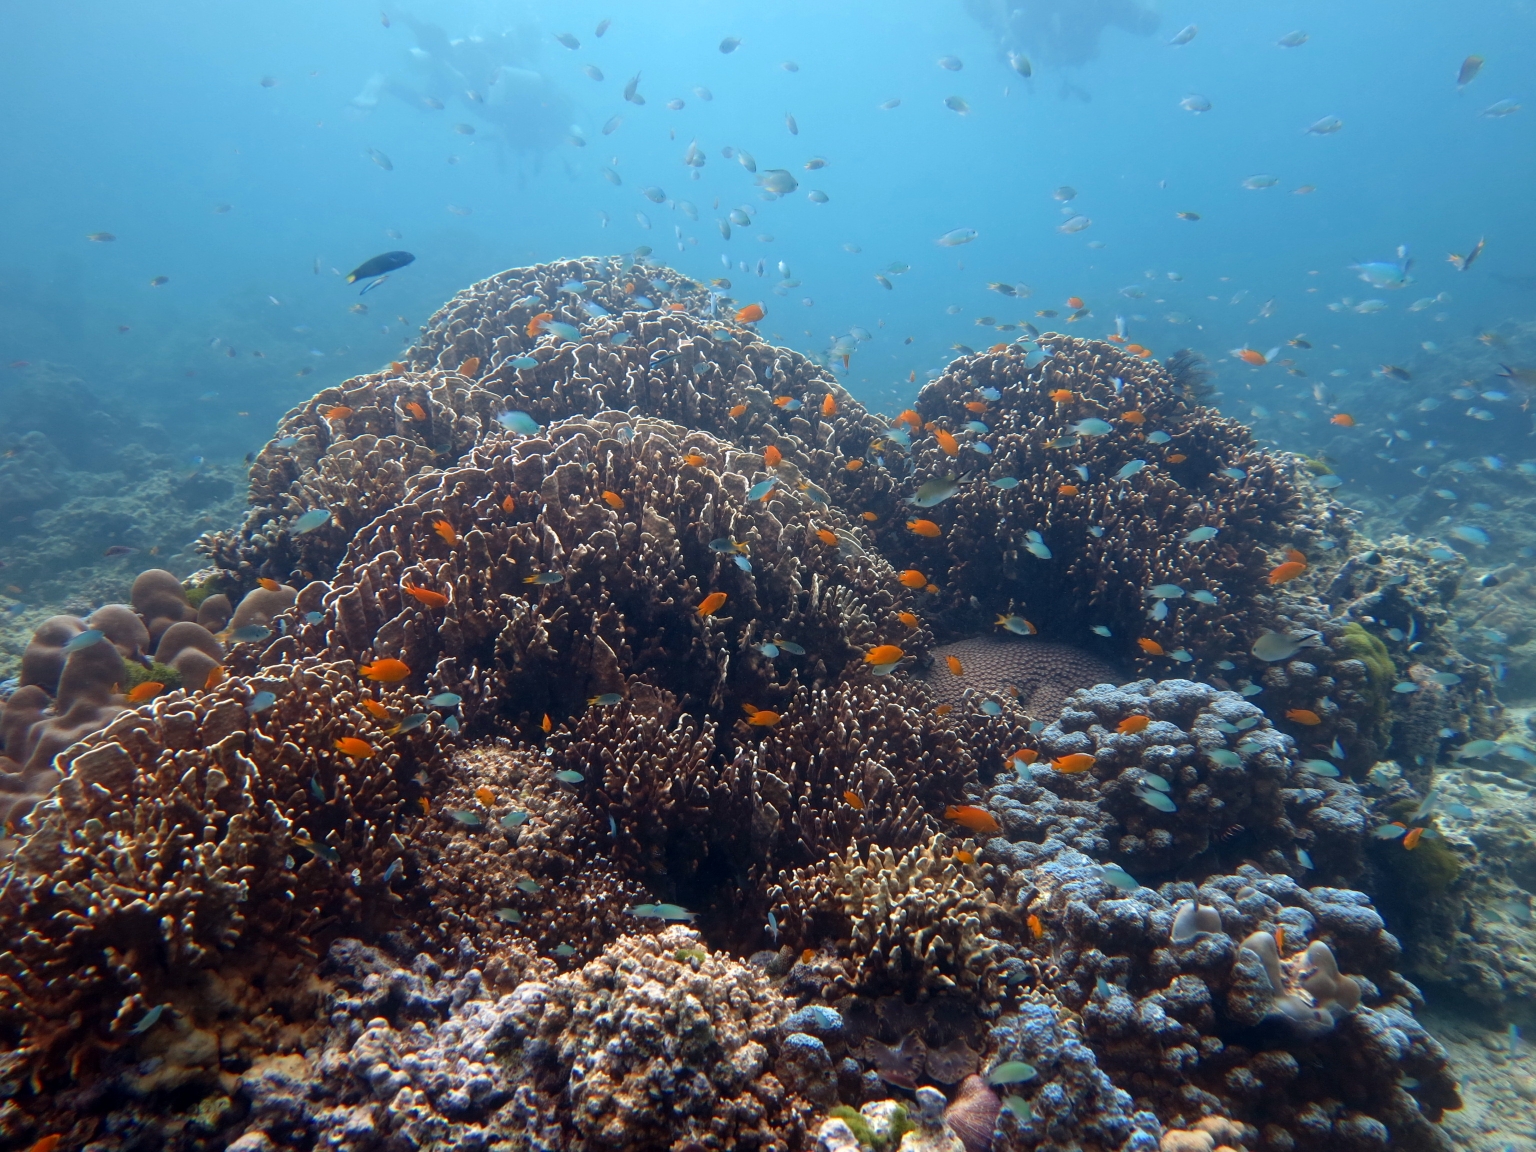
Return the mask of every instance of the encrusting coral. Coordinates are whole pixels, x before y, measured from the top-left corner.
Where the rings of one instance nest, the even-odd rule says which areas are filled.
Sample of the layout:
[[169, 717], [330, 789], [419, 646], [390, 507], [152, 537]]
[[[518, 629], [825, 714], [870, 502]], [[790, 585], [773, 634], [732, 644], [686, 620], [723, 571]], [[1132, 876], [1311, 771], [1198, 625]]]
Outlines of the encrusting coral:
[[[252, 469], [251, 510], [240, 531], [206, 538], [196, 609], [171, 573], [145, 573], [127, 607], [49, 622], [1, 721], [18, 840], [1, 883], [1, 1133], [20, 1142], [53, 1133], [105, 1152], [326, 1145], [361, 1152], [418, 1146], [791, 1151], [822, 1146], [1149, 1152], [1158, 1146], [1440, 1152], [1439, 1113], [1457, 1102], [1443, 1053], [1416, 1022], [1396, 943], [1361, 892], [1374, 813], [1348, 774], [1385, 743], [1434, 752], [1448, 716], [1498, 720], [1480, 680], [1452, 685], [1426, 661], [1453, 659], [1434, 607], [1347, 561], [1349, 522], [1283, 458], [1197, 403], [1187, 374], [1065, 336], [959, 359], [895, 425], [864, 411], [823, 368], [713, 314], [731, 301], [651, 264], [589, 259], [507, 271], [456, 296], [397, 365], [327, 390], [289, 414]], [[135, 708], [119, 692], [148, 660], [179, 681]], [[1300, 580], [1270, 579], [1291, 548], [1310, 557]], [[1416, 652], [1391, 637], [1410, 617], [1421, 630]], [[1213, 680], [1122, 680], [1115, 668]], [[66, 652], [91, 625], [103, 639]]]

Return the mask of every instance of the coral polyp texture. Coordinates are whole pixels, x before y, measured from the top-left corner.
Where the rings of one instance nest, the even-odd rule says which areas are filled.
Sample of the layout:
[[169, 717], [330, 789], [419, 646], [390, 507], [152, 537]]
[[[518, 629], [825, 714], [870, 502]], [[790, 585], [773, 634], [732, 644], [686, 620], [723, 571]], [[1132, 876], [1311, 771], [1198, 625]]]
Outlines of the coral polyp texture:
[[[1112, 347], [1055, 336], [959, 359], [895, 422], [868, 413], [826, 369], [730, 320], [733, 302], [665, 268], [590, 258], [505, 272], [458, 294], [395, 365], [327, 389], [289, 414], [253, 465], [246, 523], [202, 541], [213, 567], [188, 583], [146, 572], [126, 605], [40, 627], [2, 721], [11, 849], [1, 883], [0, 1134], [104, 1151], [235, 1147], [762, 1150], [885, 1148], [1134, 1150], [1447, 1149], [1436, 1120], [1458, 1100], [1444, 1054], [1417, 1022], [1397, 943], [1363, 892], [1383, 870], [1381, 852], [1423, 851], [1430, 777], [1446, 731], [1497, 730], [1497, 703], [1444, 633], [1453, 581], [1408, 583], [1408, 559], [1352, 557], [1349, 517], [1308, 485], [1302, 468], [1199, 404], [1187, 361], [1166, 369]], [[1356, 782], [1388, 746], [1406, 753], [1394, 791]]]

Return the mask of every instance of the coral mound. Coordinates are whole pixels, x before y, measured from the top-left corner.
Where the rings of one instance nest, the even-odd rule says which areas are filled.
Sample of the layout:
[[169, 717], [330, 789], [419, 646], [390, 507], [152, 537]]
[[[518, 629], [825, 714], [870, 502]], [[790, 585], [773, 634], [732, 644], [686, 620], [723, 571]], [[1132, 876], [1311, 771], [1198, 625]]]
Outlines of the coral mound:
[[[397, 364], [326, 390], [289, 414], [252, 469], [251, 510], [240, 531], [208, 537], [197, 609], [170, 573], [145, 573], [124, 605], [41, 628], [0, 726], [10, 793], [19, 836], [2, 883], [0, 1133], [99, 1149], [456, 1148], [800, 1152], [811, 1147], [1113, 1150], [1446, 1148], [1435, 1119], [1458, 1102], [1444, 1054], [1416, 1021], [1396, 942], [1364, 894], [1377, 815], [1348, 777], [1387, 743], [1430, 758], [1450, 717], [1495, 718], [1485, 686], [1448, 684], [1426, 661], [1450, 657], [1436, 617], [1397, 580], [1328, 556], [1350, 540], [1346, 519], [1305, 485], [1297, 465], [1194, 401], [1186, 364], [1167, 370], [1106, 346], [1057, 336], [958, 360], [894, 424], [864, 411], [815, 363], [713, 314], [729, 301], [664, 268], [593, 258], [509, 271], [460, 293]], [[121, 689], [166, 676], [135, 709]], [[1119, 682], [1117, 671], [1208, 677]], [[1379, 807], [1414, 803], [1407, 781]]]

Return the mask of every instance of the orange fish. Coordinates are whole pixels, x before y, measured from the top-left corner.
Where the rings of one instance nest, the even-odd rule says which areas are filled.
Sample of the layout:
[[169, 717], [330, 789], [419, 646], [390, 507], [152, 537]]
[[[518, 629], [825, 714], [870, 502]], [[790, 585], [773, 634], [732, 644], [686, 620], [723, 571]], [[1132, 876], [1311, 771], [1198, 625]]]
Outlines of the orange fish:
[[431, 809], [430, 801], [427, 797], [423, 796], [417, 798], [417, 802], [420, 806], [423, 816], [430, 815]]
[[361, 702], [364, 708], [375, 718], [382, 721], [390, 719], [390, 712], [384, 705], [377, 701], [365, 698]]
[[1084, 772], [1093, 767], [1096, 761], [1094, 755], [1086, 753], [1074, 753], [1052, 759], [1051, 765], [1053, 769], [1064, 774], [1078, 774]]
[[128, 703], [137, 704], [152, 699], [165, 689], [165, 683], [157, 681], [146, 681], [135, 686], [127, 695]]
[[942, 529], [934, 522], [924, 519], [907, 521], [908, 530], [919, 536], [932, 539], [942, 536]]
[[515, 499], [510, 493], [502, 499], [501, 505], [502, 510], [509, 513], [515, 511]]
[[915, 410], [907, 409], [902, 412], [896, 419], [895, 423], [905, 423], [909, 425], [914, 432], [922, 430], [923, 422], [921, 417]]
[[748, 405], [744, 403], [733, 406], [728, 411], [728, 415], [733, 418], [738, 418], [746, 413]]
[[861, 518], [867, 522], [875, 522], [879, 519], [878, 514], [872, 511], [865, 511], [861, 513]]
[[727, 594], [723, 592], [714, 592], [705, 597], [696, 610], [696, 614], [701, 617], [707, 617], [712, 615], [724, 605], [727, 599]]
[[1038, 752], [1032, 749], [1026, 749], [1017, 750], [1009, 759], [1011, 761], [1021, 761], [1026, 765], [1034, 763], [1039, 757]]
[[322, 414], [327, 421], [333, 421], [342, 420], [354, 414], [354, 409], [344, 405], [337, 405], [329, 408]]
[[948, 704], [943, 704], [935, 707], [934, 711], [936, 716], [943, 716], [948, 714], [953, 710], [953, 706]]
[[742, 308], [735, 313], [735, 319], [737, 323], [751, 323], [761, 320], [765, 315], [765, 308], [759, 303], [753, 303]]
[[1071, 484], [1061, 484], [1058, 488], [1058, 494], [1064, 496], [1074, 496], [1078, 494], [1080, 490], [1078, 486]]
[[445, 595], [436, 591], [419, 587], [409, 582], [402, 582], [401, 589], [414, 598], [423, 605], [430, 608], [444, 608], [449, 602], [449, 598]]
[[1299, 577], [1306, 569], [1307, 565], [1301, 561], [1290, 560], [1275, 567], [1268, 575], [1268, 582], [1272, 585], [1278, 585]]
[[1080, 297], [1074, 296], [1070, 296], [1066, 302], [1067, 306], [1075, 309], [1079, 309], [1085, 307], [1085, 303]]
[[945, 657], [946, 664], [953, 675], [958, 676], [964, 675], [964, 668], [962, 663], [956, 656], [950, 655]]
[[772, 468], [777, 467], [782, 461], [782, 454], [776, 446], [772, 445], [767, 445], [764, 450], [763, 455], [764, 462], [767, 467]]
[[801, 958], [801, 962], [808, 964], [813, 960], [816, 954], [814, 949], [806, 948], [802, 951]]
[[1330, 417], [1330, 423], [1340, 426], [1347, 427], [1355, 427], [1356, 421], [1350, 414], [1340, 412]]
[[1285, 714], [1286, 718], [1305, 726], [1315, 726], [1321, 724], [1321, 717], [1313, 710], [1296, 708], [1287, 710]]
[[1137, 346], [1135, 353], [1139, 358], [1146, 359], [1152, 356], [1151, 350], [1141, 346]]
[[1062, 388], [1054, 390], [1048, 394], [1048, 397], [1056, 403], [1065, 403], [1070, 402], [1073, 398], [1073, 394], [1070, 390]]
[[944, 452], [948, 455], [953, 456], [957, 455], [960, 449], [959, 444], [955, 437], [947, 431], [941, 428], [934, 431], [935, 440]]
[[757, 710], [752, 713], [747, 722], [752, 726], [769, 727], [777, 724], [782, 718], [779, 713], [769, 710]]
[[1136, 425], [1142, 425], [1145, 421], [1145, 416], [1143, 412], [1139, 410], [1131, 410], [1122, 413], [1121, 418], [1124, 421]]
[[924, 591], [930, 594], [937, 594], [939, 590], [935, 584], [931, 583], [924, 586]]
[[40, 1138], [26, 1152], [53, 1152], [64, 1138], [59, 1134], [50, 1134]]
[[974, 414], [982, 414], [986, 412], [988, 406], [986, 402], [982, 401], [969, 401], [964, 404], [965, 409]]
[[1188, 457], [1181, 453], [1172, 453], [1167, 458], [1167, 462], [1174, 464], [1184, 463]]
[[602, 490], [601, 497], [610, 507], [616, 510], [623, 510], [625, 506], [623, 498], [618, 494], [610, 490]]
[[1000, 342], [991, 346], [986, 350], [990, 353], [996, 353], [1004, 351], [1008, 347], [1006, 343]]
[[916, 628], [920, 626], [919, 618], [913, 613], [909, 611], [903, 611], [898, 613], [898, 620], [904, 625], [909, 628]]
[[855, 792], [851, 790], [846, 790], [842, 793], [844, 801], [857, 810], [862, 810], [866, 807], [863, 799]]
[[396, 361], [392, 361], [389, 370], [388, 375], [392, 377], [401, 375], [405, 372], [406, 368], [404, 363]]
[[817, 537], [825, 544], [831, 546], [838, 544], [838, 536], [833, 532], [824, 528], [817, 528], [816, 533]]
[[864, 659], [867, 664], [877, 666], [896, 663], [903, 659], [905, 654], [903, 649], [895, 645], [886, 644], [876, 646], [867, 652]]
[[262, 577], [257, 580], [258, 585], [262, 588], [268, 591], [278, 591], [281, 586], [278, 581], [268, 577]]
[[553, 724], [548, 714], [547, 713], [543, 715], [540, 726], [543, 731], [547, 734], [552, 731]]
[[373, 756], [376, 750], [366, 741], [356, 737], [338, 737], [334, 742], [335, 749], [350, 757], [363, 759]]
[[974, 832], [986, 834], [996, 834], [1002, 831], [1001, 826], [992, 814], [985, 809], [974, 805], [947, 805], [943, 818], [955, 821]]
[[205, 690], [211, 690], [224, 682], [228, 677], [228, 671], [221, 665], [217, 665], [208, 672], [203, 686]]
[[1293, 548], [1287, 550], [1286, 559], [1293, 562], [1306, 563], [1307, 558], [1304, 553]]
[[531, 338], [537, 336], [545, 323], [554, 319], [553, 312], [541, 312], [530, 319], [526, 327], [526, 335]]
[[1151, 722], [1151, 717], [1144, 715], [1132, 715], [1121, 720], [1117, 726], [1117, 732], [1124, 734], [1133, 734], [1142, 732]]
[[821, 407], [822, 415], [829, 416], [835, 415], [838, 410], [837, 402], [834, 396], [829, 392], [824, 398]]
[[427, 418], [427, 413], [421, 404], [413, 400], [408, 402], [404, 406], [406, 411], [413, 419], [419, 422], [424, 422]]
[[973, 864], [975, 859], [974, 853], [964, 849], [957, 849], [954, 854], [956, 860], [961, 863], [967, 865]]
[[380, 658], [359, 668], [360, 674], [373, 681], [384, 683], [398, 683], [409, 677], [411, 670], [405, 663], [395, 658]]
[[477, 356], [470, 356], [463, 361], [460, 366], [458, 371], [460, 375], [467, 377], [474, 377], [480, 367], [481, 359]]
[[1111, 333], [1105, 337], [1108, 341], [1121, 344], [1125, 344], [1125, 337], [1120, 335], [1117, 333]]
[[795, 398], [787, 395], [776, 397], [773, 401], [774, 405], [785, 409]]
[[679, 302], [668, 302], [667, 309], [676, 312], [681, 312], [685, 310], [685, 305]]
[[705, 457], [696, 453], [690, 453], [684, 456], [684, 463], [693, 467], [702, 467], [706, 462]]
[[1043, 937], [1043, 924], [1038, 914], [1030, 913], [1026, 920], [1027, 925], [1033, 937], [1038, 939]]
[[459, 537], [453, 525], [445, 519], [436, 519], [432, 525], [434, 531], [442, 540], [450, 545], [458, 543]]
[[1244, 348], [1234, 350], [1234, 354], [1245, 363], [1254, 366], [1262, 366], [1268, 363], [1268, 359], [1263, 352], [1253, 349], [1244, 347]]
[[847, 471], [854, 472], [860, 470], [863, 466], [864, 462], [862, 458], [853, 458], [846, 462], [844, 466]]
[[1402, 837], [1402, 842], [1405, 849], [1410, 850], [1414, 849], [1420, 841], [1425, 830], [1423, 827], [1413, 827]]
[[483, 805], [488, 807], [495, 803], [495, 793], [490, 787], [482, 785], [475, 789], [475, 795], [477, 800]]
[[1276, 942], [1277, 951], [1283, 951], [1285, 944], [1285, 932], [1283, 924], [1277, 926], [1273, 934]]
[[921, 589], [928, 583], [925, 575], [916, 569], [910, 569], [902, 572], [898, 578], [900, 583], [904, 586], [911, 589]]
[[1164, 649], [1157, 641], [1147, 638], [1139, 638], [1137, 641], [1138, 646], [1147, 654], [1157, 656], [1164, 654]]

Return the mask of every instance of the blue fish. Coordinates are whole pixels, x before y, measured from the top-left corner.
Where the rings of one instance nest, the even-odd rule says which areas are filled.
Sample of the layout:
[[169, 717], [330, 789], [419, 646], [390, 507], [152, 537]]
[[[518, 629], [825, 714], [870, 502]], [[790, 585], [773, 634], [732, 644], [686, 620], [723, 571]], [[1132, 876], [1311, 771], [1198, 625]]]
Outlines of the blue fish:
[[254, 716], [272, 707], [275, 703], [277, 698], [275, 694], [269, 691], [260, 691], [254, 695], [247, 707], [248, 712]]
[[323, 613], [316, 611], [310, 611], [305, 614], [305, 618], [306, 622], [313, 625], [321, 622], [324, 618]]
[[1112, 431], [1112, 426], [1104, 420], [1096, 418], [1089, 418], [1078, 422], [1073, 429], [1079, 436], [1098, 436], [1107, 434]]
[[294, 534], [305, 534], [318, 529], [331, 520], [332, 514], [328, 509], [318, 508], [305, 511], [294, 523]]
[[1148, 442], [1157, 445], [1164, 444], [1170, 442], [1171, 437], [1168, 433], [1158, 430], [1148, 434], [1146, 438]]
[[1247, 475], [1246, 471], [1240, 468], [1233, 467], [1220, 470], [1222, 475], [1234, 479], [1245, 479]]
[[1011, 477], [1002, 477], [988, 482], [994, 487], [1003, 490], [1010, 490], [1018, 486], [1020, 482], [1017, 478]]
[[521, 356], [513, 359], [510, 363], [514, 368], [522, 370], [534, 368], [538, 367], [539, 361], [533, 357], [529, 356]]
[[1128, 462], [1120, 468], [1114, 476], [1114, 480], [1126, 480], [1143, 470], [1148, 465], [1145, 460], [1137, 459]]
[[738, 555], [732, 558], [738, 568], [745, 572], [752, 572], [751, 562], [746, 556]]
[[229, 634], [230, 639], [238, 643], [258, 642], [267, 638], [273, 634], [271, 628], [260, 624], [251, 624], [235, 630]]
[[508, 411], [496, 417], [497, 421], [509, 430], [521, 435], [535, 435], [539, 430], [539, 425], [528, 413], [521, 411]]
[[1193, 529], [1183, 537], [1184, 542], [1193, 543], [1201, 543], [1215, 538], [1219, 531], [1218, 527], [1207, 526]]
[[748, 496], [749, 500], [759, 500], [765, 497], [774, 487], [777, 483], [777, 478], [775, 477], [760, 482], [749, 489]]
[[545, 321], [542, 331], [552, 334], [565, 341], [577, 341], [580, 337], [580, 330], [574, 325], [568, 323], [556, 321]]
[[991, 387], [985, 387], [981, 389], [981, 394], [983, 398], [989, 401], [996, 401], [1001, 399], [1001, 393], [998, 389]]
[[462, 702], [462, 697], [454, 693], [446, 692], [431, 696], [426, 702], [429, 706], [443, 708], [455, 708]]
[[94, 645], [104, 639], [104, 632], [98, 629], [90, 629], [77, 634], [62, 647], [62, 651], [67, 654], [74, 653]]

